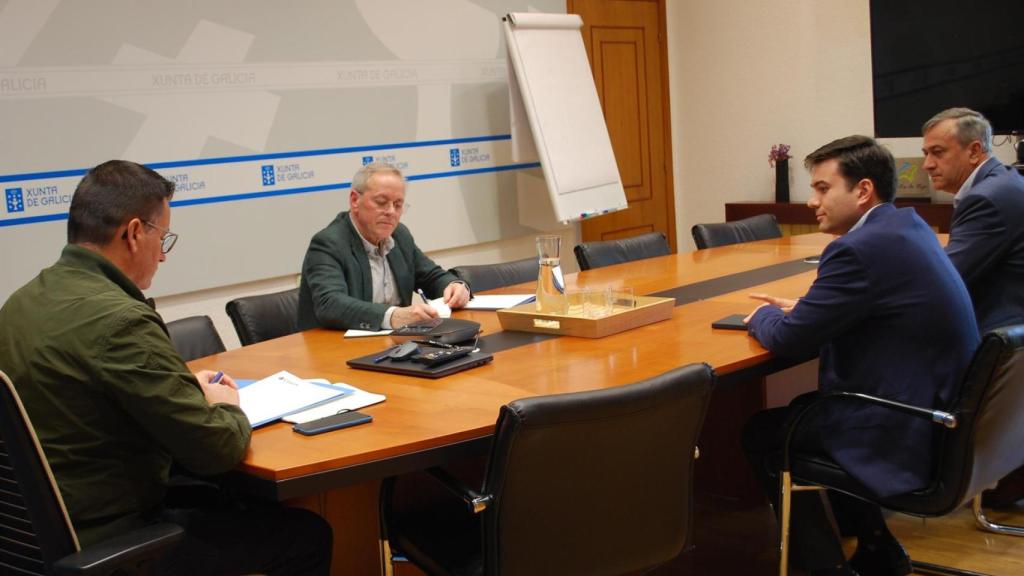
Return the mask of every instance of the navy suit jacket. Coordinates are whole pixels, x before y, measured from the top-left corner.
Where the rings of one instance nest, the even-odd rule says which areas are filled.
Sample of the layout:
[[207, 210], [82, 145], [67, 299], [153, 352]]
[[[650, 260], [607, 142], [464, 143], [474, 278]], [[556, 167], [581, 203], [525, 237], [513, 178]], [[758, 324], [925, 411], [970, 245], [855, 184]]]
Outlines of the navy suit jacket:
[[[804, 357], [820, 351], [819, 391], [855, 391], [924, 407], [950, 407], [958, 384], [980, 340], [967, 290], [929, 227], [911, 208], [897, 209], [887, 202], [874, 209], [860, 228], [832, 241], [823, 253], [815, 282], [787, 316], [776, 306], [758, 308], [749, 325], [749, 332], [766, 348], [779, 356]], [[829, 404], [819, 419], [820, 443], [841, 467], [880, 496], [904, 493], [925, 487], [932, 476], [931, 446], [934, 426], [931, 422], [882, 408], [853, 402], [841, 401]]]
[[1024, 212], [1024, 178], [1011, 167], [1003, 165], [996, 158], [991, 158], [980, 168], [972, 186], [958, 204], [954, 212], [947, 253], [964, 280], [972, 297], [979, 326], [982, 333], [998, 327], [1024, 323]]

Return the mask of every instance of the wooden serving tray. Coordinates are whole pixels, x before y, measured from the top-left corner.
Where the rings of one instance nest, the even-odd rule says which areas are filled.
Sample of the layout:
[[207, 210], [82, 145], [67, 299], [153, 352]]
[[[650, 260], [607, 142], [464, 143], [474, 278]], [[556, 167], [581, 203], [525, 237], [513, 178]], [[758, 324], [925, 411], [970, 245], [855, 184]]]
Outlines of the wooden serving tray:
[[636, 296], [636, 306], [632, 308], [614, 307], [612, 314], [601, 318], [588, 318], [536, 312], [536, 304], [532, 302], [506, 309], [498, 310], [497, 314], [503, 329], [511, 331], [521, 331], [591, 338], [600, 338], [670, 318], [676, 299], [644, 296]]

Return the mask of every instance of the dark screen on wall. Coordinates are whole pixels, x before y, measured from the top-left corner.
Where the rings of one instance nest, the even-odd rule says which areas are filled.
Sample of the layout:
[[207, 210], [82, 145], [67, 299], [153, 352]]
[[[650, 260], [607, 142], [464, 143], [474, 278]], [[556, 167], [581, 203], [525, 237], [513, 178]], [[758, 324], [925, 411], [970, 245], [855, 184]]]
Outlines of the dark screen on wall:
[[1024, 0], [982, 0], [973, 3], [949, 0], [870, 0], [871, 22], [875, 131], [877, 137], [911, 137], [921, 135], [921, 125], [935, 113], [952, 106], [965, 106], [982, 112], [991, 122], [997, 135], [1024, 130]]

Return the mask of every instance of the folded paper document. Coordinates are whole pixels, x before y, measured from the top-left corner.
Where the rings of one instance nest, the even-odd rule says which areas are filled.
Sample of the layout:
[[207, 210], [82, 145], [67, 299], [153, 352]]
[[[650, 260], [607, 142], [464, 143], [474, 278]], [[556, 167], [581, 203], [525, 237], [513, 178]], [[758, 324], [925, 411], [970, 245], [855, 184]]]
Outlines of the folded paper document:
[[263, 379], [242, 386], [239, 382], [240, 406], [254, 428], [281, 418], [287, 415], [309, 409], [352, 393], [351, 389], [338, 387], [322, 382], [304, 380], [286, 371], [282, 371]]
[[321, 404], [310, 409], [284, 416], [283, 420], [294, 423], [303, 423], [346, 411], [354, 411], [384, 401], [385, 395], [370, 393], [342, 383], [336, 383], [332, 385], [347, 391], [343, 397]]
[[387, 335], [391, 334], [392, 330], [388, 329], [377, 331], [371, 331], [354, 329], [350, 329], [345, 332], [344, 337], [347, 338], [355, 338]]
[[452, 309], [445, 303], [443, 296], [429, 301], [427, 303], [436, 310], [439, 318], [451, 318]]

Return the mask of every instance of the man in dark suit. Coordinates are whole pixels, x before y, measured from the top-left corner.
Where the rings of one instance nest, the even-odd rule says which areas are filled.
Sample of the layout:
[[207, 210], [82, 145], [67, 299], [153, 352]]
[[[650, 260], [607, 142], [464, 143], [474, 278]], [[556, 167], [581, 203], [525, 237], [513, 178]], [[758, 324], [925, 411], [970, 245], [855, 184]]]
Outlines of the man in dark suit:
[[[753, 296], [766, 302], [748, 317], [750, 334], [775, 355], [800, 358], [820, 352], [819, 390], [860, 392], [924, 407], [947, 407], [979, 341], [969, 295], [933, 233], [913, 209], [896, 209], [891, 203], [895, 188], [895, 166], [891, 154], [867, 136], [852, 136], [829, 143], [806, 157], [805, 163], [811, 171], [812, 193], [807, 205], [814, 209], [821, 231], [841, 235], [824, 250], [815, 282], [800, 300], [788, 300], [761, 294]], [[878, 496], [904, 493], [926, 486], [930, 480], [933, 425], [928, 422], [876, 406], [843, 403], [828, 405], [803, 426], [804, 434], [795, 439], [797, 450], [825, 453]], [[878, 507], [847, 497], [830, 494], [836, 513], [858, 537], [858, 550], [847, 565], [839, 542], [827, 519], [825, 505], [819, 493], [798, 492], [793, 499], [793, 561], [815, 574], [908, 574], [910, 560], [886, 527]], [[809, 397], [801, 397], [788, 407], [764, 411], [752, 417], [744, 432], [744, 446], [769, 495], [777, 499], [779, 454], [786, 425], [795, 406], [805, 404]]]
[[952, 108], [939, 113], [923, 126], [924, 141], [922, 150], [925, 158], [923, 167], [928, 173], [935, 189], [955, 194], [953, 220], [946, 252], [964, 280], [971, 294], [981, 332], [1008, 325], [1024, 323], [1024, 225], [1024, 177], [992, 156], [992, 126], [980, 113], [966, 108]]
[[[968, 108], [951, 108], [936, 115], [923, 125], [924, 169], [928, 172], [935, 189], [955, 194], [953, 220], [946, 252], [964, 280], [970, 292], [981, 332], [1008, 325], [1024, 323], [1024, 225], [1024, 177], [992, 156], [992, 126], [982, 114]], [[993, 506], [1007, 506], [1024, 497], [1024, 467], [1003, 478], [996, 490], [985, 493], [985, 504]]]
[[413, 290], [421, 289], [432, 298], [443, 296], [445, 304], [452, 308], [463, 307], [471, 296], [467, 286], [423, 254], [416, 245], [410, 232], [399, 220], [405, 208], [405, 180], [397, 169], [387, 164], [373, 163], [362, 167], [354, 176], [349, 197], [349, 211], [341, 213], [312, 239], [303, 263], [299, 297], [298, 322], [301, 330], [321, 326], [328, 328], [374, 330], [395, 328], [417, 321], [437, 317], [438, 312], [419, 298], [412, 298]]

